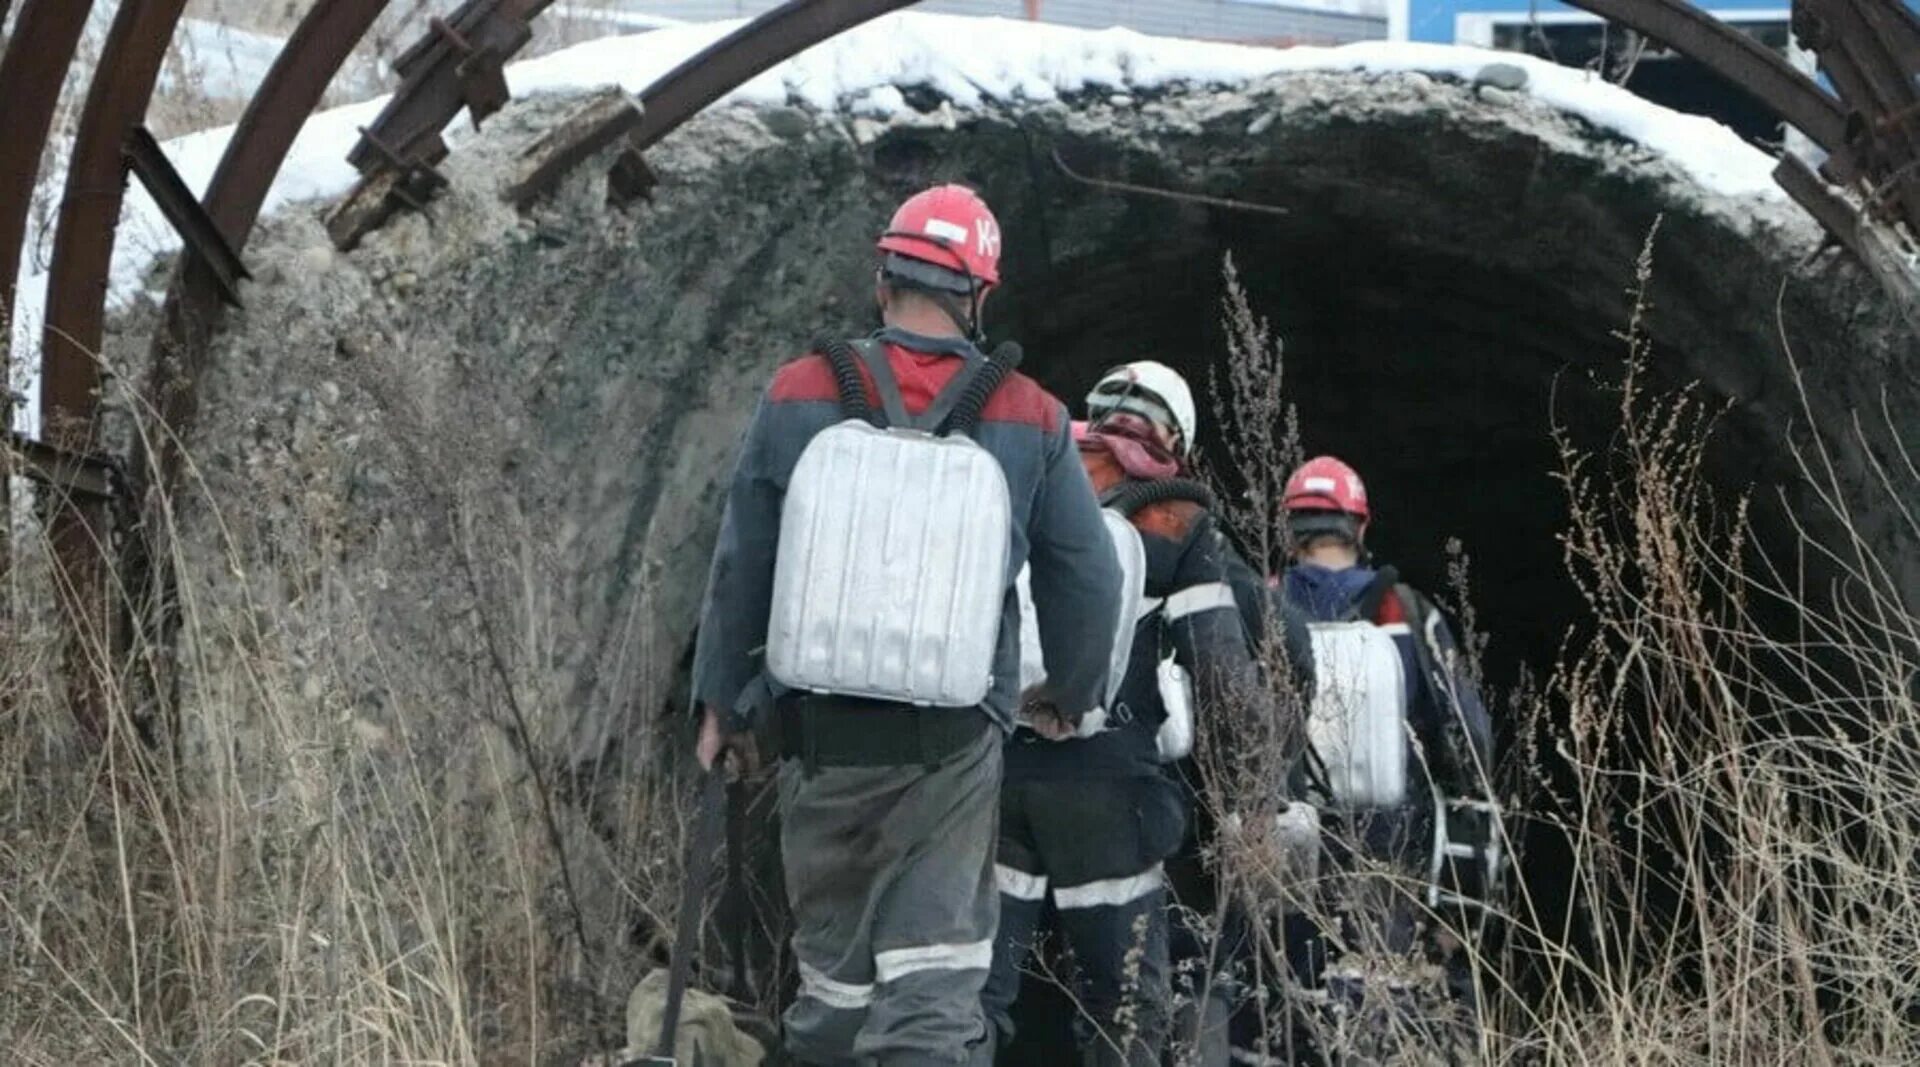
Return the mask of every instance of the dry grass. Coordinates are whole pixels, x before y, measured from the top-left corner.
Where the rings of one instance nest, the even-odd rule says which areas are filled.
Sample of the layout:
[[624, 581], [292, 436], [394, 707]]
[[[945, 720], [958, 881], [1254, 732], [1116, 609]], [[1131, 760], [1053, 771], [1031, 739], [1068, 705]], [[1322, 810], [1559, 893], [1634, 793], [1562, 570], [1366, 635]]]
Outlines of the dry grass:
[[[433, 406], [392, 413], [392, 425], [455, 446], [454, 454], [398, 455], [394, 487], [413, 500], [408, 523], [369, 530], [340, 493], [338, 440], [254, 464], [243, 496], [196, 483], [181, 517], [163, 516], [182, 586], [178, 660], [142, 646], [119, 658], [93, 653], [116, 729], [97, 752], [79, 738], [55, 667], [60, 651], [49, 611], [45, 545], [30, 541], [15, 576], [23, 609], [0, 661], [8, 697], [0, 724], [0, 1036], [13, 1062], [545, 1062], [619, 1044], [623, 997], [659, 949], [652, 932], [671, 928], [685, 809], [684, 781], [653, 735], [661, 692], [636, 691], [622, 760], [587, 767], [570, 761], [547, 727], [568, 721], [570, 695], [554, 665], [554, 589], [566, 564], [485, 478], [497, 469], [469, 396], [463, 423]], [[178, 725], [153, 716], [153, 693], [177, 692]], [[418, 559], [418, 573], [396, 571], [392, 559]]]

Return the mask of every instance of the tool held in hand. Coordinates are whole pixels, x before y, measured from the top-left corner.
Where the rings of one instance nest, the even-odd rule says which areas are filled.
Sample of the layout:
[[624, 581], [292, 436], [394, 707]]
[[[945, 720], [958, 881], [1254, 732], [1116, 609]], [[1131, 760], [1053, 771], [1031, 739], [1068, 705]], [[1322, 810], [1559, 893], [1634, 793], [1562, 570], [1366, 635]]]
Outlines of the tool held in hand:
[[660, 1035], [653, 1055], [629, 1061], [624, 1067], [680, 1067], [675, 1052], [677, 1030], [699, 928], [703, 902], [717, 844], [724, 825], [723, 815], [728, 793], [726, 758], [718, 759], [704, 777], [685, 873], [669, 974], [669, 982]]

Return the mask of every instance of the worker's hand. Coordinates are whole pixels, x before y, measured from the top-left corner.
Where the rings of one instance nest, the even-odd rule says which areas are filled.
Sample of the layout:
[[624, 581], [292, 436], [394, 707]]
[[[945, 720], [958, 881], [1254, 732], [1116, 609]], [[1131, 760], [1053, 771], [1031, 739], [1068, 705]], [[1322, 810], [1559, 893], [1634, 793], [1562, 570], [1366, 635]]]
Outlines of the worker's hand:
[[1060, 741], [1074, 736], [1078, 723], [1068, 719], [1053, 702], [1042, 687], [1036, 686], [1022, 694], [1022, 719], [1035, 732], [1047, 740]]
[[1061, 741], [1073, 737], [1077, 728], [1065, 719], [1058, 710], [1050, 705], [1033, 708], [1029, 715], [1029, 722], [1036, 733], [1050, 741]]
[[728, 767], [736, 778], [749, 776], [758, 770], [760, 763], [754, 736], [750, 731], [733, 732], [726, 729], [718, 711], [710, 706], [703, 706], [702, 717], [696, 748], [696, 756], [703, 770], [711, 770], [715, 762], [724, 756]]

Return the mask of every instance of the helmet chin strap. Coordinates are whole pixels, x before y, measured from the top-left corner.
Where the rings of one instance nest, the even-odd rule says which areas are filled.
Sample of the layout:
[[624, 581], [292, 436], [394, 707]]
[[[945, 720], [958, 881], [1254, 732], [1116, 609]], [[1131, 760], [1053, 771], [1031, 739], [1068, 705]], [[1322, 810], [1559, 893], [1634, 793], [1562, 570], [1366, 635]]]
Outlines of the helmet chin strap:
[[980, 327], [981, 294], [977, 291], [969, 298], [967, 306], [963, 307], [956, 294], [929, 288], [918, 290], [930, 298], [947, 316], [964, 336], [978, 346], [984, 345], [984, 330]]
[[[977, 346], [984, 347], [985, 339], [982, 316], [985, 288], [967, 266], [964, 257], [955, 255], [960, 267], [958, 273], [965, 277], [968, 287], [965, 306], [960, 303], [961, 294], [897, 274], [890, 274], [882, 267], [882, 277], [893, 287], [915, 291], [930, 299], [949, 319], [958, 331]], [[922, 237], [943, 248], [950, 247], [947, 241]]]

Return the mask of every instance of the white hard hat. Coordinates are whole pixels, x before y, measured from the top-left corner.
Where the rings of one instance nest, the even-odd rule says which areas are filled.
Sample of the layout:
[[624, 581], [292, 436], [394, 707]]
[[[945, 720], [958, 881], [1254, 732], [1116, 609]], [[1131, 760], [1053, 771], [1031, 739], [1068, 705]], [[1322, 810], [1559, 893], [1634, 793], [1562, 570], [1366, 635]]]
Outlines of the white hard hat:
[[1176, 432], [1178, 452], [1183, 456], [1190, 454], [1198, 430], [1196, 410], [1190, 387], [1180, 374], [1162, 363], [1147, 360], [1124, 364], [1106, 372], [1086, 398], [1089, 418], [1094, 421], [1114, 411], [1124, 411], [1139, 415]]

